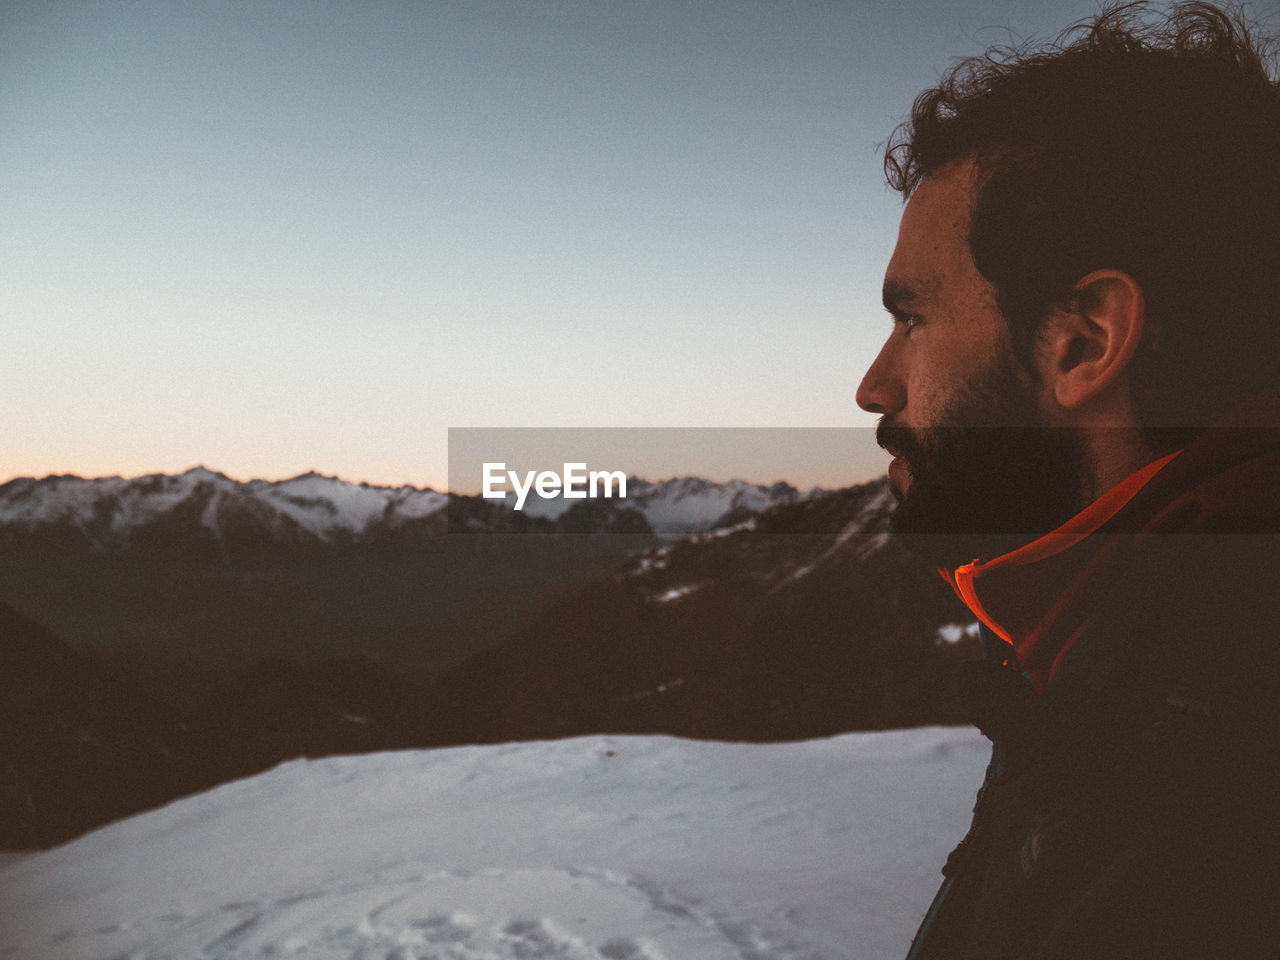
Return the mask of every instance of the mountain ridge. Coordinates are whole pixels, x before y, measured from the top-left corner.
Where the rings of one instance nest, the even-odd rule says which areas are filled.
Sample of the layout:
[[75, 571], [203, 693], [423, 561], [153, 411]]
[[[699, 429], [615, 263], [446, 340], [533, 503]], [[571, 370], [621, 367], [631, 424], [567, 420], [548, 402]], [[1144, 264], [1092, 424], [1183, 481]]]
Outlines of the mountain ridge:
[[[153, 473], [130, 478], [120, 476], [88, 477], [70, 474], [15, 478], [0, 486], [0, 535], [8, 538], [55, 533], [107, 552], [127, 549], [138, 540], [202, 533], [203, 538], [225, 543], [230, 535], [290, 546], [341, 546], [413, 530], [428, 535], [450, 532], [600, 532], [615, 529], [623, 511], [632, 511], [645, 521], [621, 525], [624, 531], [676, 536], [705, 531], [728, 522], [738, 522], [778, 504], [795, 502], [823, 493], [819, 487], [803, 492], [781, 481], [767, 486], [736, 479], [720, 483], [697, 477], [674, 477], [659, 481], [628, 477], [629, 497], [604, 504], [591, 500], [570, 504], [560, 498], [532, 501], [524, 523], [512, 524], [514, 497], [480, 502], [478, 498], [411, 485], [385, 486], [348, 480], [311, 471], [281, 480], [236, 480], [200, 464], [178, 474]], [[466, 523], [454, 525], [452, 513], [456, 507]]]
[[[261, 770], [292, 756], [563, 737], [584, 733], [655, 733], [721, 740], [802, 739], [850, 730], [960, 722], [964, 717], [952, 671], [976, 646], [968, 615], [931, 567], [886, 533], [893, 498], [883, 478], [864, 485], [779, 505], [739, 522], [674, 539], [642, 536], [443, 536], [330, 553], [282, 551], [241, 567], [223, 564], [200, 544], [173, 542], [167, 552], [107, 552], [15, 541], [0, 554], [0, 712], [10, 716], [0, 748], [0, 837], [13, 846], [38, 846], [204, 784]], [[92, 803], [71, 800], [93, 794], [104, 769], [119, 781]], [[184, 502], [188, 520], [211, 507], [208, 499]]]

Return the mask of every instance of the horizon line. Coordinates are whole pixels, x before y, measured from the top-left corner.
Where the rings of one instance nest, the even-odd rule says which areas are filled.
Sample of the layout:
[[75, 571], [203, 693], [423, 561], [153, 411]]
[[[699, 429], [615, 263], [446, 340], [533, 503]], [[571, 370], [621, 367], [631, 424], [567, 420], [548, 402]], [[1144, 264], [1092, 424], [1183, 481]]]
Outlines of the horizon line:
[[[479, 496], [479, 491], [465, 492], [409, 482], [389, 483], [350, 479], [335, 473], [329, 473], [313, 468], [288, 476], [274, 478], [259, 476], [240, 478], [200, 463], [179, 471], [171, 472], [160, 470], [143, 472], [127, 476], [122, 473], [108, 473], [91, 476], [75, 472], [52, 472], [39, 476], [29, 473], [12, 475], [0, 481], [0, 488], [20, 480], [39, 482], [61, 479], [86, 481], [121, 480], [127, 482], [155, 477], [177, 478], [201, 471], [237, 484], [267, 483], [278, 484], [311, 477], [336, 481], [363, 488], [384, 489], [401, 489], [410, 488], [418, 491], [460, 496]], [[679, 474], [653, 479], [628, 471], [627, 478], [655, 485], [681, 480], [699, 480], [719, 485], [741, 483], [766, 488], [782, 483], [802, 492], [815, 489], [833, 491], [863, 485], [879, 478], [881, 474], [874, 474], [862, 480], [851, 480], [841, 485], [827, 485], [816, 483], [803, 486], [784, 478], [767, 481], [751, 480], [736, 475], [722, 480], [706, 475], [691, 473]]]

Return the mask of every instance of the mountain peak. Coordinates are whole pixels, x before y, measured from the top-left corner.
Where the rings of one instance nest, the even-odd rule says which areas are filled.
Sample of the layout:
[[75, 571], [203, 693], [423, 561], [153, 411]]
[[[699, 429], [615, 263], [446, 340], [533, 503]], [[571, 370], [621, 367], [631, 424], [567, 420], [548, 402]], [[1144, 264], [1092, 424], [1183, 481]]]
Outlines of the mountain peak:
[[189, 478], [197, 481], [214, 480], [231, 480], [226, 475], [218, 471], [211, 470], [202, 464], [198, 464], [177, 475], [182, 478]]

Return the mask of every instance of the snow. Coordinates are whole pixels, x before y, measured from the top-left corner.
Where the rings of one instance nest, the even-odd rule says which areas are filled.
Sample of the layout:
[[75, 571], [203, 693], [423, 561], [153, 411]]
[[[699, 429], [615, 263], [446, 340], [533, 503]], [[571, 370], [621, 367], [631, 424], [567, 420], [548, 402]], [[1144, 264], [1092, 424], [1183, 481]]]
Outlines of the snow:
[[253, 480], [241, 483], [200, 466], [175, 476], [158, 474], [128, 479], [113, 477], [90, 479], [70, 476], [15, 480], [0, 490], [0, 525], [14, 524], [28, 529], [61, 522], [83, 531], [93, 540], [126, 544], [134, 530], [165, 516], [205, 489], [210, 497], [201, 512], [200, 523], [216, 536], [220, 536], [219, 511], [238, 502], [259, 502], [273, 514], [283, 514], [325, 541], [337, 533], [362, 535], [380, 521], [395, 524], [428, 516], [448, 506], [447, 494], [410, 487], [378, 487], [310, 473], [282, 481]]
[[753, 517], [741, 523], [728, 526], [718, 527], [714, 529], [692, 535], [688, 539], [693, 543], [703, 543], [726, 538], [737, 533], [755, 531], [758, 525], [757, 519]]
[[816, 567], [817, 563], [810, 563], [801, 565], [791, 572], [786, 578], [786, 582], [790, 582], [799, 580], [811, 573]]
[[[238, 481], [201, 466], [175, 476], [159, 474], [127, 479], [116, 476], [93, 479], [75, 477], [19, 478], [0, 488], [0, 526], [12, 524], [29, 529], [62, 522], [84, 532], [91, 541], [103, 546], [127, 544], [134, 530], [161, 519], [199, 493], [208, 492], [212, 501], [201, 513], [201, 523], [217, 537], [219, 512], [255, 502], [269, 515], [283, 515], [322, 541], [364, 536], [381, 524], [391, 528], [426, 517], [448, 507], [448, 494], [412, 487], [381, 487], [311, 472], [281, 481], [262, 480]], [[722, 484], [696, 478], [674, 478], [656, 483], [629, 477], [628, 496], [621, 504], [640, 511], [657, 534], [680, 535], [707, 530], [728, 511], [742, 506], [756, 512], [797, 497], [791, 488], [767, 487], [735, 480]], [[530, 495], [525, 506], [526, 514], [555, 520], [576, 501]], [[515, 503], [515, 493], [508, 495], [508, 506]]]
[[665, 569], [668, 564], [672, 546], [664, 546], [656, 549], [640, 557], [635, 566], [634, 572], [641, 575]]
[[428, 489], [424, 490], [411, 487], [403, 487], [395, 490], [390, 509], [395, 516], [401, 519], [418, 519], [434, 514], [448, 505], [448, 495]]
[[50, 477], [40, 481], [22, 477], [9, 484], [0, 498], [0, 522], [30, 528], [62, 521], [87, 532], [100, 526], [103, 512], [108, 516], [107, 530], [114, 536], [127, 538], [129, 531], [152, 521], [186, 501], [201, 483], [210, 483], [219, 491], [235, 489], [236, 482], [203, 468], [195, 468], [177, 476], [149, 475], [128, 480], [117, 476], [89, 479], [73, 476]]
[[[535, 490], [531, 490], [527, 496], [521, 511], [528, 516], [555, 521], [565, 513], [574, 505], [581, 501], [567, 499], [561, 495], [549, 497], [543, 497], [537, 494]], [[514, 510], [518, 497], [517, 493], [510, 490], [504, 498], [506, 506]]]
[[[656, 483], [630, 476], [627, 481], [628, 496], [620, 504], [642, 514], [654, 532], [660, 535], [683, 535], [707, 530], [731, 509], [743, 507], [756, 513], [780, 503], [801, 499], [793, 491], [776, 489], [736, 479], [721, 483], [693, 477], [670, 478]], [[574, 503], [559, 496], [543, 498], [532, 492], [525, 502], [524, 512], [529, 515], [555, 520], [567, 511]], [[506, 503], [513, 507], [517, 499], [515, 492], [507, 492]], [[822, 488], [814, 487], [805, 497], [823, 494]]]
[[864, 560], [873, 553], [877, 552], [882, 549], [888, 544], [890, 536], [888, 532], [882, 531], [868, 537], [863, 541], [859, 543], [857, 551], [855, 555], [857, 560]]
[[953, 645], [959, 643], [963, 638], [975, 639], [979, 636], [980, 627], [977, 621], [964, 624], [956, 623], [948, 623], [938, 628], [936, 643], [941, 644]]
[[679, 478], [641, 486], [628, 503], [642, 512], [656, 533], [684, 533], [706, 530], [733, 507], [742, 506], [758, 512], [778, 501], [766, 487], [737, 480], [717, 484], [695, 478]]
[[221, 531], [218, 521], [218, 507], [221, 496], [220, 492], [215, 490], [209, 498], [201, 515], [201, 525], [210, 531], [217, 539], [222, 540]]
[[101, 496], [118, 492], [127, 482], [117, 477], [89, 480], [71, 476], [47, 478], [42, 484], [25, 477], [13, 482], [8, 500], [1, 505], [0, 517], [4, 522], [31, 526], [65, 520], [83, 528], [93, 519], [94, 506]]
[[702, 588], [706, 584], [691, 584], [669, 589], [655, 598], [658, 603], [666, 603], [683, 598], [693, 593]]
[[0, 957], [50, 960], [201, 958], [228, 960], [263, 957], [494, 960], [519, 957], [586, 960], [836, 960], [901, 956], [939, 880], [938, 866], [963, 831], [987, 751], [973, 730], [924, 728], [784, 744], [725, 744], [652, 737], [610, 736], [297, 761], [101, 829], [62, 847], [0, 866]]
[[412, 487], [385, 487], [353, 482], [313, 473], [281, 481], [251, 481], [248, 486], [259, 498], [293, 519], [306, 529], [324, 539], [339, 531], [350, 534], [362, 534], [381, 521], [394, 523], [426, 517], [447, 507], [448, 495], [431, 490]]
[[250, 485], [261, 499], [296, 521], [302, 527], [323, 538], [337, 531], [361, 533], [386, 516], [398, 492], [396, 488], [370, 486], [312, 473], [278, 482], [255, 481]]
[[632, 702], [648, 699], [655, 696], [660, 695], [679, 688], [683, 686], [686, 681], [682, 678], [675, 678], [650, 689], [641, 691], [621, 698], [623, 701]]

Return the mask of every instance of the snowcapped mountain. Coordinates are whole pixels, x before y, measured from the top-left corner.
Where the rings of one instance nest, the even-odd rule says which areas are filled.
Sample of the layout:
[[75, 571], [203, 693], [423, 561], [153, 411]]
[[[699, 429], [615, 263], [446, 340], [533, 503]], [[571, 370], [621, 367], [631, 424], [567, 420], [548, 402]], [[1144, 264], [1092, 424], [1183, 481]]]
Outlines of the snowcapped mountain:
[[[312, 472], [282, 481], [238, 481], [201, 466], [177, 475], [155, 474], [129, 479], [116, 476], [90, 479], [67, 475], [15, 479], [0, 486], [0, 536], [8, 538], [36, 535], [83, 541], [97, 550], [120, 550], [150, 538], [192, 536], [218, 541], [254, 539], [289, 546], [330, 545], [364, 541], [413, 528], [430, 536], [446, 531], [522, 530], [592, 532], [604, 529], [677, 535], [704, 531], [807, 496], [785, 483], [764, 486], [737, 480], [722, 484], [689, 477], [653, 482], [630, 477], [626, 500], [602, 502], [531, 498], [524, 517], [509, 517], [512, 502], [488, 502], [411, 486], [387, 487], [353, 482]], [[633, 524], [618, 523], [629, 516]]]
[[742, 522], [769, 509], [819, 495], [825, 491], [815, 487], [803, 494], [785, 481], [766, 486], [735, 480], [719, 484], [697, 478], [672, 478], [655, 484], [637, 479], [628, 499], [631, 506], [643, 513], [655, 532], [662, 534], [684, 534], [697, 533]]
[[[753, 568], [758, 583], [773, 591], [849, 555], [860, 562], [887, 545], [889, 517], [894, 500], [885, 477], [864, 486], [831, 493], [817, 489], [783, 502], [779, 509], [742, 510], [739, 522], [726, 522], [740, 517], [732, 512], [713, 527], [690, 535], [686, 541], [666, 545], [637, 558], [628, 571], [630, 580], [657, 602], [664, 603], [682, 599], [706, 585], [707, 571], [695, 572], [696, 565], [706, 566], [705, 556], [717, 556], [716, 562], [745, 574]], [[758, 543], [764, 533], [791, 536], [787, 550], [760, 551], [747, 545]], [[726, 565], [723, 558], [727, 553], [733, 560]], [[695, 556], [697, 563], [684, 563]]]
[[[803, 493], [783, 481], [768, 486], [737, 480], [719, 483], [696, 477], [677, 477], [655, 482], [635, 477], [628, 477], [626, 499], [594, 502], [568, 501], [560, 497], [544, 499], [532, 495], [524, 508], [530, 515], [559, 520], [580, 511], [598, 519], [632, 511], [643, 517], [650, 530], [659, 535], [676, 536], [702, 532], [743, 521], [765, 510], [820, 495], [825, 491], [816, 487]], [[508, 503], [514, 503], [516, 494], [509, 494]]]
[[229, 529], [255, 527], [279, 542], [303, 543], [362, 537], [379, 528], [393, 528], [432, 516], [447, 507], [448, 496], [429, 489], [378, 487], [310, 473], [282, 481], [236, 481], [201, 466], [175, 476], [157, 474], [128, 479], [117, 476], [89, 479], [73, 476], [53, 476], [42, 479], [18, 478], [0, 487], [0, 529], [12, 534], [59, 530], [81, 536], [92, 546], [105, 549], [125, 548], [142, 532], [164, 526], [200, 530], [220, 540]]

